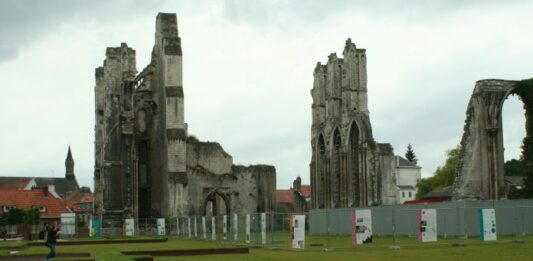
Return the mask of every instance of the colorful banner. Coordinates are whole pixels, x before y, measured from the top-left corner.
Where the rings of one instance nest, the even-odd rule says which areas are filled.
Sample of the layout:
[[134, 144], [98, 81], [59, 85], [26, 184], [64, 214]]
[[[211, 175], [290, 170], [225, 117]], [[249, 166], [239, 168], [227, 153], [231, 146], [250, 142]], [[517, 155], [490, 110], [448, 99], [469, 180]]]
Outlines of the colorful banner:
[[227, 238], [227, 215], [223, 215], [222, 234], [223, 232], [223, 240], [226, 240]]
[[125, 219], [124, 226], [125, 236], [134, 236], [134, 219], [132, 218], [127, 218], [129, 219]]
[[250, 243], [250, 236], [251, 238], [250, 231], [250, 216], [248, 213], [246, 216], [245, 225], [245, 229], [246, 237], [245, 241], [246, 243]]
[[90, 227], [89, 225], [90, 231], [90, 237], [100, 237], [100, 225], [101, 223], [99, 219], [94, 219], [90, 220]]
[[204, 215], [202, 218], [202, 225], [203, 239], [207, 239], [206, 224], [206, 219]]
[[266, 244], [266, 213], [261, 213], [260, 216], [261, 235], [262, 244]]
[[234, 240], [237, 241], [238, 239], [238, 214], [234, 214], [233, 223]]
[[291, 247], [294, 248], [300, 249], [304, 249], [305, 245], [305, 215], [291, 215], [290, 233], [291, 239]]
[[480, 225], [480, 239], [483, 241], [492, 241], [497, 240], [496, 221], [495, 209], [479, 209]]
[[435, 209], [418, 209], [419, 232], [419, 241], [424, 242], [433, 242], [437, 241], [437, 213]]
[[212, 216], [211, 221], [211, 228], [212, 240], [216, 240], [216, 220], [214, 216]]
[[158, 218], [157, 221], [157, 234], [158, 236], [162, 236], [166, 235], [165, 223], [165, 219], [163, 218]]
[[372, 243], [372, 221], [371, 210], [352, 210], [352, 241], [353, 245], [360, 244]]

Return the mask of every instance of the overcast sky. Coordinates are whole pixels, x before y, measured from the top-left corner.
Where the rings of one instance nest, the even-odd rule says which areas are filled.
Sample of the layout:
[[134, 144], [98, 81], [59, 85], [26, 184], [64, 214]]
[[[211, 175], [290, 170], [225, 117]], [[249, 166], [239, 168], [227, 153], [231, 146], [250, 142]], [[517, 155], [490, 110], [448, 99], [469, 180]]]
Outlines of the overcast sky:
[[[0, 176], [64, 176], [64, 160], [70, 143], [76, 164], [75, 171], [80, 185], [93, 186], [94, 147], [94, 68], [102, 65], [106, 48], [125, 42], [137, 52], [137, 71], [147, 66], [154, 39], [155, 19], [158, 12], [177, 12], [179, 33], [182, 40], [186, 121], [189, 125], [189, 132], [202, 140], [218, 141], [231, 156], [236, 164], [270, 163], [276, 167], [278, 188], [288, 188], [296, 176], [301, 176], [304, 183], [309, 183], [311, 108], [312, 72], [318, 60], [325, 63], [329, 54], [335, 52], [341, 57], [345, 40], [350, 36], [357, 47], [367, 49], [368, 71], [368, 98], [373, 134], [376, 142], [393, 144], [395, 154], [403, 155], [408, 143], [412, 143], [424, 176], [430, 176], [445, 159], [445, 151], [460, 143], [465, 117], [466, 107], [476, 80], [491, 78], [517, 80], [533, 77], [533, 1], [246, 1], [85, 1], [0, 1]], [[504, 134], [506, 159], [519, 157], [521, 141], [525, 135], [522, 103], [512, 95], [504, 105]]]

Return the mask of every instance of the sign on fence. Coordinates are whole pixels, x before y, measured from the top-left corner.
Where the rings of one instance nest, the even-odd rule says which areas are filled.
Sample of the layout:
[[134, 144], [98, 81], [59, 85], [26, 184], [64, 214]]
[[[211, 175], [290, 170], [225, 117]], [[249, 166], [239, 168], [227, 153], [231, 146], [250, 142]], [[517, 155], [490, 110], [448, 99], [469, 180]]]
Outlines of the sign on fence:
[[90, 233], [90, 237], [99, 237], [100, 235], [100, 224], [101, 224], [99, 219], [93, 219], [91, 220], [90, 221], [90, 226], [89, 224]]
[[479, 209], [480, 223], [480, 236], [481, 240], [486, 241], [490, 241], [497, 240], [496, 225], [496, 220], [495, 209]]
[[223, 223], [222, 230], [223, 236], [223, 240], [226, 240], [227, 238], [227, 215], [223, 215]]
[[157, 221], [157, 234], [158, 236], [162, 236], [166, 235], [165, 224], [165, 219], [163, 218], [158, 218]]
[[419, 231], [419, 240], [422, 242], [433, 242], [437, 241], [437, 214], [435, 209], [418, 209]]
[[233, 226], [234, 236], [234, 240], [237, 241], [238, 239], [238, 214], [234, 214]]
[[203, 239], [207, 239], [206, 224], [206, 220], [205, 216], [202, 216], [202, 225]]
[[291, 215], [290, 233], [291, 239], [291, 244], [292, 248], [304, 249], [305, 245], [305, 215]]
[[260, 216], [261, 234], [262, 244], [266, 244], [266, 213], [261, 213]]
[[246, 237], [245, 241], [246, 243], [250, 243], [250, 216], [248, 213], [246, 216], [245, 225], [245, 229]]
[[63, 235], [75, 235], [75, 213], [61, 213], [60, 216], [61, 225], [60, 228], [60, 233]]
[[129, 218], [124, 220], [124, 226], [125, 236], [134, 236], [134, 220], [133, 218]]
[[372, 221], [371, 210], [352, 210], [352, 242], [354, 245], [359, 244], [372, 243]]

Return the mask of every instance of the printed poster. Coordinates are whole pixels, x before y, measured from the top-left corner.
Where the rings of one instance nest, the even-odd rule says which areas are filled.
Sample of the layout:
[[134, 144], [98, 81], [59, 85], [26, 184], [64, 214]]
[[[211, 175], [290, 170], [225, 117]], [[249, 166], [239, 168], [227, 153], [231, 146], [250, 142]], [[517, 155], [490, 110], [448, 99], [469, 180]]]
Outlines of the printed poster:
[[353, 245], [360, 244], [372, 243], [372, 221], [371, 210], [352, 210], [352, 241]]
[[238, 214], [234, 214], [233, 223], [234, 240], [237, 241], [238, 239]]
[[435, 209], [418, 209], [419, 231], [419, 241], [424, 242], [433, 242], [437, 241], [437, 214]]
[[90, 231], [90, 237], [100, 237], [100, 220], [98, 219], [93, 219], [91, 220], [90, 221], [90, 227], [89, 225]]
[[300, 249], [304, 249], [305, 245], [305, 215], [291, 215], [290, 233], [291, 239], [291, 247], [293, 248]]
[[495, 209], [481, 209], [479, 210], [480, 220], [480, 237], [482, 241], [492, 241], [497, 240], [496, 220]]
[[246, 243], [250, 243], [250, 236], [251, 238], [250, 231], [250, 215], [248, 214], [246, 215], [245, 226], [245, 231], [246, 237], [245, 241]]
[[202, 218], [202, 225], [203, 239], [207, 239], [206, 224], [206, 219], [204, 215]]
[[166, 235], [165, 224], [165, 219], [163, 218], [158, 218], [157, 221], [157, 234], [158, 236], [162, 236]]
[[214, 216], [212, 216], [211, 221], [212, 228], [211, 232], [212, 236], [212, 240], [216, 240], [216, 220]]
[[266, 213], [261, 213], [260, 216], [261, 235], [262, 244], [266, 244]]
[[223, 215], [222, 234], [223, 232], [223, 240], [226, 240], [227, 238], [227, 215]]
[[125, 236], [134, 236], [134, 219], [132, 218], [127, 218], [129, 219], [125, 219], [125, 224], [124, 222], [125, 230]]

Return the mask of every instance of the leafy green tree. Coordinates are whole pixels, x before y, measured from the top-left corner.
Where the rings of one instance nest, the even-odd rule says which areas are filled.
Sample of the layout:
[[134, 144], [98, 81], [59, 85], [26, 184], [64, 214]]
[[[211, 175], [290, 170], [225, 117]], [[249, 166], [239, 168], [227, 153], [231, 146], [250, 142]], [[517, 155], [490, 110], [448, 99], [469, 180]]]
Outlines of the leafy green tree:
[[416, 165], [418, 160], [412, 148], [411, 144], [408, 144], [406, 152], [405, 151], [405, 156], [407, 160], [415, 164]]
[[523, 165], [521, 160], [514, 159], [510, 159], [512, 160], [507, 161], [504, 166], [505, 172], [505, 176], [524, 176], [523, 169], [522, 165]]
[[419, 199], [423, 195], [430, 192], [442, 190], [444, 188], [452, 185], [454, 181], [455, 176], [455, 172], [459, 159], [460, 147], [458, 146], [446, 152], [447, 157], [443, 166], [438, 166], [432, 177], [424, 178], [420, 179], [417, 183], [417, 193], [416, 198]]
[[32, 207], [32, 208], [26, 211], [24, 218], [24, 224], [29, 225], [34, 225], [39, 224], [40, 220], [40, 211], [38, 208], [34, 207]]
[[12, 208], [6, 213], [5, 217], [5, 221], [7, 225], [12, 225], [23, 224], [26, 213], [23, 209], [16, 208]]

